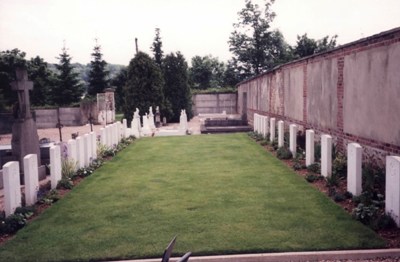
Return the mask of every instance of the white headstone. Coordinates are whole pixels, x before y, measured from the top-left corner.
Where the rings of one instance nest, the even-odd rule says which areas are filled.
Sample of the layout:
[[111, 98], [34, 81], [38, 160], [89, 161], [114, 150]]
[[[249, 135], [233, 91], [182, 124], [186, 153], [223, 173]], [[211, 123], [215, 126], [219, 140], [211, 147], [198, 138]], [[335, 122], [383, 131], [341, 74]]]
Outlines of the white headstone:
[[116, 122], [116, 127], [117, 139], [117, 143], [119, 144], [121, 140], [122, 136], [122, 126], [121, 122], [117, 121], [119, 122]]
[[314, 140], [315, 132], [312, 130], [306, 130], [306, 166], [308, 166], [314, 163], [315, 159], [314, 150]]
[[280, 120], [279, 122], [278, 120], [278, 146], [279, 148], [284, 146], [284, 121]]
[[329, 135], [327, 135], [326, 134], [321, 136], [321, 174], [325, 177], [331, 177], [332, 173], [332, 137]]
[[134, 118], [131, 123], [132, 134], [135, 138], [139, 138], [140, 136], [139, 128], [138, 126], [138, 122], [136, 118]]
[[[68, 150], [68, 159], [74, 163], [77, 164], [78, 162], [78, 153], [76, 141], [74, 139], [70, 139], [67, 144]], [[75, 166], [76, 169], [79, 166]]]
[[362, 147], [357, 143], [349, 143], [347, 147], [347, 156], [348, 160], [347, 171], [347, 191], [351, 193], [355, 196], [361, 195], [362, 191]]
[[107, 145], [106, 137], [106, 133], [105, 128], [100, 128], [100, 143], [103, 145]]
[[91, 150], [92, 156], [92, 160], [98, 159], [97, 158], [97, 139], [96, 134], [95, 132], [91, 132], [90, 135], [91, 139], [92, 151]]
[[107, 146], [111, 148], [113, 145], [112, 129], [112, 126], [111, 125], [107, 125], [106, 128], [107, 145]]
[[297, 125], [293, 124], [291, 124], [290, 127], [290, 140], [289, 138], [290, 145], [289, 143], [290, 150], [292, 153], [294, 159], [296, 157], [297, 149]]
[[85, 165], [86, 167], [90, 166], [91, 162], [92, 154], [92, 146], [91, 139], [89, 134], [85, 134], [83, 137], [84, 143], [84, 153], [85, 157], [84, 162], [85, 160]]
[[13, 214], [16, 208], [21, 206], [21, 200], [20, 177], [20, 170], [18, 161], [11, 161], [3, 165], [3, 176], [4, 198], [4, 209], [6, 217]]
[[393, 218], [399, 228], [400, 226], [400, 156], [386, 156], [386, 177], [385, 208], [385, 212]]
[[79, 135], [76, 139], [77, 151], [77, 155], [78, 161], [77, 163], [79, 168], [81, 168], [85, 167], [85, 162], [84, 149], [84, 145], [83, 138], [80, 136]]
[[112, 146], [114, 146], [118, 145], [118, 140], [117, 125], [116, 123], [112, 124], [111, 125], [111, 136]]
[[149, 121], [149, 126], [151, 130], [154, 130], [156, 128], [155, 125], [154, 116], [153, 111], [151, 106], [150, 105], [148, 117]]
[[264, 122], [264, 128], [263, 126], [264, 130], [264, 135], [263, 133], [264, 138], [267, 138], [267, 135], [269, 131], [269, 117], [266, 116]]
[[29, 154], [24, 157], [23, 161], [24, 167], [24, 171], [25, 193], [25, 200], [26, 206], [30, 206], [34, 205], [37, 201], [37, 193], [39, 189], [38, 165], [37, 155], [35, 154]]
[[185, 110], [181, 110], [180, 121], [179, 130], [180, 130], [182, 134], [186, 134], [186, 133], [188, 129], [187, 116]]
[[255, 113], [254, 112], [253, 119], [253, 131], [256, 132], [257, 132], [257, 115], [259, 114]]
[[149, 121], [147, 113], [143, 116], [142, 115], [143, 126], [141, 131], [142, 131], [143, 136], [149, 136], [151, 133], [150, 124], [149, 126]]
[[130, 136], [129, 131], [127, 125], [127, 120], [125, 119], [123, 119], [122, 125], [123, 133], [122, 131], [123, 135], [123, 138], [126, 138]]
[[270, 141], [273, 142], [275, 138], [275, 127], [276, 119], [274, 118], [270, 118]]
[[54, 145], [50, 147], [50, 172], [51, 184], [51, 188], [54, 189], [56, 188], [59, 181], [61, 180], [62, 176], [61, 161], [61, 157], [60, 146], [58, 145]]

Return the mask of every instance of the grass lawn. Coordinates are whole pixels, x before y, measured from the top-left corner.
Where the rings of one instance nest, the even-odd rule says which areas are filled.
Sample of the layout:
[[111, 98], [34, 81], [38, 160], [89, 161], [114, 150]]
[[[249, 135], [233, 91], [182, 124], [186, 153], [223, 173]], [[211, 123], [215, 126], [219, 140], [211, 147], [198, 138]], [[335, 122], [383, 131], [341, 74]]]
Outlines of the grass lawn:
[[0, 247], [0, 261], [75, 261], [159, 257], [173, 236], [178, 235], [174, 255], [191, 251], [196, 255], [261, 252], [343, 249], [383, 247], [384, 243], [373, 231], [354, 220], [339, 207], [254, 142], [244, 134], [212, 135], [150, 138], [138, 140], [86, 179], [63, 199], [47, 210], [35, 221], [20, 231], [15, 238]]

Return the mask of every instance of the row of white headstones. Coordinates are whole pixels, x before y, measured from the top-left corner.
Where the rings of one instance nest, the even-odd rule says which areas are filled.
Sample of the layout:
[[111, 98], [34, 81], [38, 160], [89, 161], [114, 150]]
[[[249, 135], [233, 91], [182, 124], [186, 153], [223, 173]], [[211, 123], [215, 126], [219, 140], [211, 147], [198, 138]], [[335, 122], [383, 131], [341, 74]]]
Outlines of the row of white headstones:
[[[58, 183], [62, 178], [62, 155], [77, 164], [75, 169], [89, 167], [93, 160], [97, 159], [97, 137], [95, 132], [91, 132], [82, 136], [79, 136], [75, 139], [70, 139], [64, 147], [56, 144], [50, 147], [50, 172], [51, 188], [55, 189]], [[122, 139], [132, 136], [138, 138], [149, 135], [155, 128], [154, 119], [154, 115], [151, 114], [143, 116], [143, 126], [140, 122], [140, 117], [137, 110], [134, 115], [130, 128], [127, 127], [127, 120], [123, 119], [122, 123], [118, 122], [108, 125], [100, 129], [100, 143], [109, 148], [115, 147], [120, 143]], [[8, 216], [14, 213], [16, 208], [21, 207], [21, 196], [20, 168], [18, 161], [12, 161], [3, 165], [4, 204], [5, 215]], [[37, 201], [37, 193], [39, 189], [38, 166], [37, 154], [30, 154], [25, 156], [23, 160], [25, 188], [25, 198], [26, 206], [34, 205]], [[188, 125], [187, 120], [186, 113], [183, 109], [181, 113], [180, 129], [187, 130]]]
[[[386, 156], [386, 180], [385, 203], [385, 212], [391, 216], [400, 228], [400, 156]], [[362, 194], [362, 147], [357, 143], [349, 143], [347, 146], [347, 157], [348, 161], [347, 168], [347, 190], [355, 196]], [[321, 175], [329, 178], [332, 174], [332, 137], [328, 134], [321, 134]], [[253, 131], [265, 137], [269, 134], [270, 142], [276, 138], [275, 129], [276, 131], [276, 119], [254, 113]], [[314, 163], [314, 140], [315, 132], [311, 129], [306, 131], [306, 165], [308, 166]], [[296, 155], [298, 125], [295, 124], [289, 124], [289, 149], [292, 153], [294, 158]], [[278, 128], [278, 147], [284, 147], [284, 121], [280, 120], [277, 124]]]

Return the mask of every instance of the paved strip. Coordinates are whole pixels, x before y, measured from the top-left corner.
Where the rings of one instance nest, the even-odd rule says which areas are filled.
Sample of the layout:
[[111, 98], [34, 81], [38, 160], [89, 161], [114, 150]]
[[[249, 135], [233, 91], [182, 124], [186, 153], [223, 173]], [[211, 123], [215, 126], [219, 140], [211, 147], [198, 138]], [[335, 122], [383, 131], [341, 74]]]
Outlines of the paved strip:
[[[373, 250], [357, 250], [335, 251], [302, 252], [271, 253], [252, 254], [234, 255], [209, 256], [195, 257], [190, 257], [189, 261], [192, 262], [254, 262], [265, 262], [302, 261], [310, 261], [333, 260], [359, 260], [383, 258], [400, 258], [400, 249], [375, 249]], [[158, 259], [148, 259], [134, 260], [116, 261], [119, 262], [159, 262], [160, 258]], [[172, 262], [177, 260], [177, 258], [170, 258]]]

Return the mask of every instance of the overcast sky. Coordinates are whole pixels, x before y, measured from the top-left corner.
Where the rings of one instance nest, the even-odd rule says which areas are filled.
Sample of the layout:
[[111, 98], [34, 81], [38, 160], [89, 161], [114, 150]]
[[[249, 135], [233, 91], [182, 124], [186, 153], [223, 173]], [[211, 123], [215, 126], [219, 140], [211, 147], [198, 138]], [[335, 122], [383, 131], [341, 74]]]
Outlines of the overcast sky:
[[[38, 55], [51, 63], [58, 63], [57, 57], [60, 53], [65, 39], [69, 54], [73, 57], [72, 62], [87, 63], [92, 59], [90, 55], [95, 44], [94, 38], [98, 38], [105, 60], [109, 63], [127, 65], [135, 52], [134, 38], [139, 38], [139, 50], [149, 53], [155, 34], [155, 28], [160, 27], [164, 53], [181, 51], [189, 62], [194, 55], [204, 56], [210, 54], [226, 62], [231, 56], [227, 42], [238, 17], [237, 12], [244, 8], [244, 0], [0, 0], [0, 51], [16, 48], [26, 52], [28, 58]], [[338, 35], [338, 43], [343, 44], [400, 26], [400, 0], [276, 0], [272, 7], [277, 15], [271, 27], [280, 29], [289, 44], [294, 45], [296, 41], [296, 36], [306, 33], [312, 38], [319, 39], [327, 35]], [[262, 5], [263, 0], [252, 0]]]

